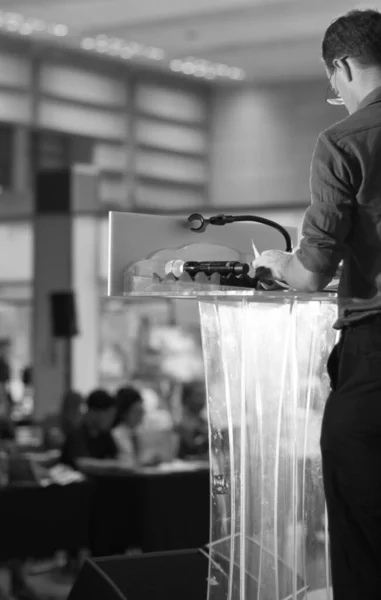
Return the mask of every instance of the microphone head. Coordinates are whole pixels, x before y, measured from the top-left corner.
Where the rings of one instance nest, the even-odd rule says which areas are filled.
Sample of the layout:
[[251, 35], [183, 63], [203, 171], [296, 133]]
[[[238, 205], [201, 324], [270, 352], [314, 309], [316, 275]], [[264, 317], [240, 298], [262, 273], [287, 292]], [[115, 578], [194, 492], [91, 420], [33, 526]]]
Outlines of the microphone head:
[[197, 213], [192, 213], [188, 218], [188, 220], [191, 225], [190, 229], [193, 231], [204, 231], [206, 227], [206, 223], [204, 218], [201, 214]]
[[166, 263], [165, 268], [165, 275], [172, 274], [176, 277], [180, 277], [183, 273], [183, 267], [184, 263], [185, 262], [180, 259], [176, 259], [170, 261]]

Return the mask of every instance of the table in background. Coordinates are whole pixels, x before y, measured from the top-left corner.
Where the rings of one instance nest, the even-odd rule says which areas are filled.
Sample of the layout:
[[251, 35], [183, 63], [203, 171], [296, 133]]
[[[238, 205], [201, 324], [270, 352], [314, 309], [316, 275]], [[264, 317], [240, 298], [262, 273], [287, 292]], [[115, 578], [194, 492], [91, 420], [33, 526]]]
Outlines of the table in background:
[[0, 489], [0, 561], [16, 558], [43, 558], [51, 556], [58, 550], [73, 551], [88, 547], [94, 556], [107, 556], [121, 554], [128, 548], [140, 548], [145, 552], [172, 550], [201, 547], [209, 542], [209, 469], [207, 465], [176, 464], [154, 468], [144, 468], [134, 472], [118, 469], [114, 471], [106, 470], [93, 474], [90, 481], [60, 485], [39, 486], [34, 484], [8, 486]]
[[93, 484], [88, 481], [63, 485], [51, 485], [43, 487], [36, 484], [12, 485], [0, 488], [0, 562], [14, 558], [44, 558], [52, 555], [58, 550], [76, 550], [89, 547], [89, 517], [93, 493]]
[[175, 464], [156, 468], [144, 468], [134, 472], [119, 469], [114, 472], [99, 472], [93, 475], [97, 490], [92, 525], [93, 552], [95, 556], [117, 554], [123, 552], [126, 547], [139, 547], [145, 552], [176, 550], [201, 547], [209, 542], [210, 498], [209, 467], [205, 464], [180, 466]]

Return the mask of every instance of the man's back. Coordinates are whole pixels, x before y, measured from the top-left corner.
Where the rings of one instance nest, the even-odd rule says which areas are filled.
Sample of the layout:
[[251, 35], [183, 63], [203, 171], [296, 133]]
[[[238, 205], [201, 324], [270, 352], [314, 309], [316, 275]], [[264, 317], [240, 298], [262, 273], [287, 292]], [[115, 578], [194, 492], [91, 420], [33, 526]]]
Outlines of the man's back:
[[[339, 231], [342, 223], [350, 220], [350, 234], [343, 240], [342, 249], [344, 256], [343, 268], [339, 289], [339, 327], [381, 311], [381, 86], [365, 98], [358, 111], [328, 129], [320, 135], [311, 168], [312, 205], [306, 214], [303, 233], [306, 238], [301, 244], [301, 257], [303, 261], [303, 246], [309, 238], [316, 236], [316, 226], [321, 227], [322, 231]], [[325, 218], [324, 204], [330, 205], [329, 224]]]

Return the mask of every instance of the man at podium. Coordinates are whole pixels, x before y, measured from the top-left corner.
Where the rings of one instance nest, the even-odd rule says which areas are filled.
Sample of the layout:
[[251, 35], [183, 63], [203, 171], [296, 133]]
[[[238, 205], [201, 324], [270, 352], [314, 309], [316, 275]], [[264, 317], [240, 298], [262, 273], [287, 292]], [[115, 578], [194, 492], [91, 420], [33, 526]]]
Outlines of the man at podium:
[[349, 116], [320, 134], [312, 158], [310, 185], [312, 201], [304, 216], [300, 246], [293, 254], [272, 250], [265, 252], [253, 262], [255, 268], [264, 267], [270, 270], [274, 279], [284, 281], [296, 290], [315, 292], [324, 289], [333, 278], [341, 261], [342, 265], [338, 294], [338, 318], [334, 326], [341, 331], [339, 341], [328, 359], [328, 370], [331, 381], [331, 392], [326, 404], [321, 434], [324, 486], [328, 511], [334, 600], [379, 600], [381, 596], [381, 13], [375, 10], [354, 10], [335, 20], [325, 33], [322, 45], [322, 56], [329, 81], [328, 103], [346, 106]]

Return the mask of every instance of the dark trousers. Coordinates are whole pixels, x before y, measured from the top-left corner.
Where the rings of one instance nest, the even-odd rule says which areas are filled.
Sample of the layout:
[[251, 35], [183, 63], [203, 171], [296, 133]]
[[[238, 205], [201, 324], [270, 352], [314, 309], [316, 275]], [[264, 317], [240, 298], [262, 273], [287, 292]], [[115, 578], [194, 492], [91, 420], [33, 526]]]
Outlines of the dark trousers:
[[330, 540], [333, 593], [334, 600], [381, 600], [381, 319], [377, 317], [344, 330], [328, 361], [328, 368], [332, 389], [326, 404], [322, 425], [321, 444], [324, 485], [327, 505]]

